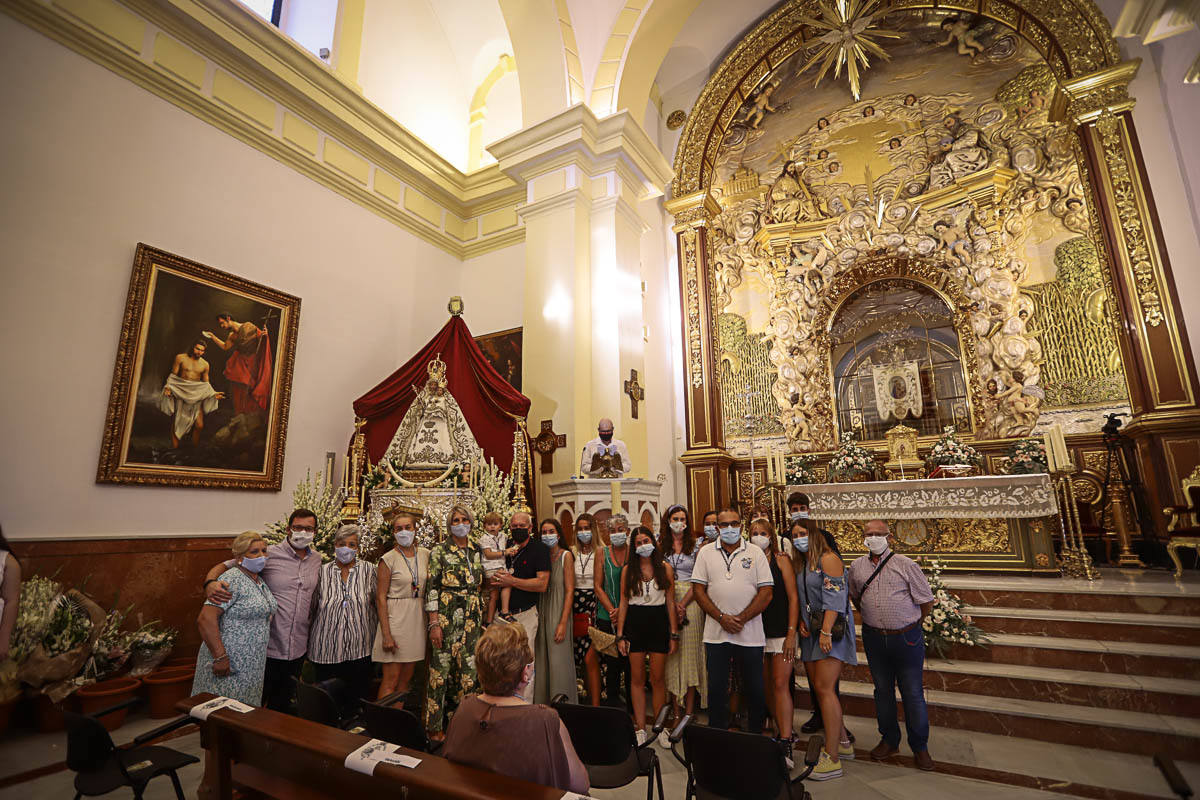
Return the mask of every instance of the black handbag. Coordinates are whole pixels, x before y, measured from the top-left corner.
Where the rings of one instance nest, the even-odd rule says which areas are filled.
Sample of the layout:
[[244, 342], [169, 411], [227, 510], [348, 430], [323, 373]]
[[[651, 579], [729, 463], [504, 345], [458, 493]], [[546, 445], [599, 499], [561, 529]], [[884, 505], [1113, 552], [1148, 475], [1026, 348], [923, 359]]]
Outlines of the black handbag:
[[[808, 567], [804, 566], [804, 578], [801, 582], [804, 594], [805, 608], [808, 614], [808, 626], [811, 634], [823, 631], [824, 609], [814, 611], [810, 610], [807, 592], [807, 585], [806, 574]], [[840, 641], [846, 634], [846, 615], [842, 612], [838, 612], [830, 632], [832, 642]]]

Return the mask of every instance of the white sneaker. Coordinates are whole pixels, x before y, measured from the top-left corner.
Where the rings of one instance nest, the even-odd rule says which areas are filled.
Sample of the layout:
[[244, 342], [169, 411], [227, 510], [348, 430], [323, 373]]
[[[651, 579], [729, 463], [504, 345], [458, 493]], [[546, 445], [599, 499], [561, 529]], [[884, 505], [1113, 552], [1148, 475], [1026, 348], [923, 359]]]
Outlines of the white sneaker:
[[657, 740], [657, 744], [664, 749], [669, 749], [671, 745], [669, 732], [665, 729], [659, 733]]
[[636, 742], [639, 747], [644, 744], [647, 738], [646, 731], [642, 729], [638, 729], [636, 732]]

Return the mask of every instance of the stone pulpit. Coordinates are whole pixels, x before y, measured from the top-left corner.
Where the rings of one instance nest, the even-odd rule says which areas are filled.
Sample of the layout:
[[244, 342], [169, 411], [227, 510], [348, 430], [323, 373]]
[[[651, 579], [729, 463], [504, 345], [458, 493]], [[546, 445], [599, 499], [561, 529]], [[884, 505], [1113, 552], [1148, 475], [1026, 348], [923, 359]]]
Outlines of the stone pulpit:
[[566, 527], [573, 525], [575, 519], [582, 513], [588, 513], [602, 521], [615, 514], [624, 514], [633, 528], [639, 524], [648, 526], [657, 535], [660, 517], [660, 501], [661, 485], [659, 481], [637, 478], [606, 479], [602, 478], [572, 478], [548, 484], [552, 497], [553, 516]]

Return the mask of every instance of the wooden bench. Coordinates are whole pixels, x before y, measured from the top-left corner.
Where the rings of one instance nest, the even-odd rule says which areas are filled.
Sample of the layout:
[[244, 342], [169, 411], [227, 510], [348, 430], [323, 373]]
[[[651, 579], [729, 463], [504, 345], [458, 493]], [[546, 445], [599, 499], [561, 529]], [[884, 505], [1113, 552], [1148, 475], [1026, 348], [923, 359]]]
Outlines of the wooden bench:
[[[437, 756], [402, 748], [398, 751], [422, 760], [414, 769], [379, 763], [372, 776], [353, 771], [344, 766], [346, 756], [369, 741], [368, 737], [261, 708], [245, 713], [224, 709], [212, 713], [206, 721], [198, 723], [205, 752], [205, 774], [198, 793], [201, 800], [232, 800], [234, 789], [244, 794], [303, 800], [336, 797], [423, 800], [427, 798], [465, 800], [561, 800], [564, 791], [454, 763]], [[204, 692], [179, 703], [177, 709], [186, 715], [194, 706], [215, 697]]]

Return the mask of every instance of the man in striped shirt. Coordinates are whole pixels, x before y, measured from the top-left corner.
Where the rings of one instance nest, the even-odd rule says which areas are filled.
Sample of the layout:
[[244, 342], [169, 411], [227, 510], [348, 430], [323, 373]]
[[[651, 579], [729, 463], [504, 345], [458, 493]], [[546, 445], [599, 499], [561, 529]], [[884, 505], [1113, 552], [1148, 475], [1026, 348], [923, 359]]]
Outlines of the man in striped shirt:
[[908, 743], [913, 751], [916, 764], [922, 770], [932, 770], [934, 765], [927, 749], [929, 726], [923, 687], [924, 647], [922, 620], [930, 613], [934, 599], [927, 579], [915, 561], [891, 550], [892, 539], [888, 525], [882, 520], [870, 520], [864, 527], [867, 555], [856, 558], [847, 571], [850, 595], [860, 613], [863, 645], [873, 680], [876, 712], [881, 741], [870, 753], [872, 760], [882, 760], [898, 752], [900, 739], [895, 693], [898, 684], [904, 706]]

